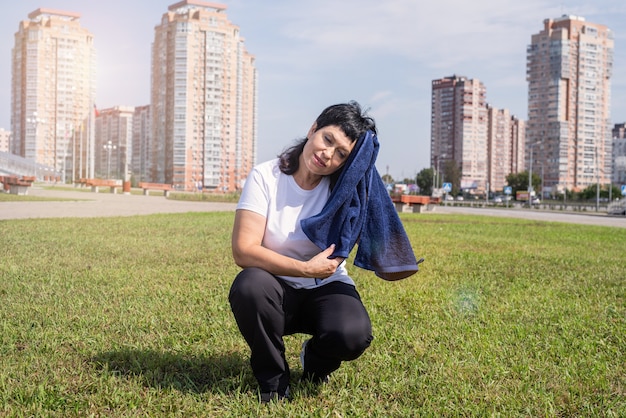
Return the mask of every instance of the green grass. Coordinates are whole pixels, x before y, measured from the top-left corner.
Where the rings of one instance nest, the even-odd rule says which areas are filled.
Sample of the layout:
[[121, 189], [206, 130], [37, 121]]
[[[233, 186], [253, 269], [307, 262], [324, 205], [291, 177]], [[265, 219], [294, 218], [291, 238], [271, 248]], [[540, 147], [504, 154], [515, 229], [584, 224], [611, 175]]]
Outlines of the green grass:
[[287, 355], [292, 368], [292, 403], [259, 406], [255, 381], [248, 364], [248, 349], [237, 329], [227, 301], [229, 286], [238, 271], [229, 254], [233, 213], [194, 213], [94, 219], [1, 220], [0, 291], [0, 416], [230, 416], [396, 417], [423, 416], [626, 416], [626, 234], [623, 229], [495, 218], [430, 214], [401, 214], [417, 254], [426, 258], [418, 275], [391, 284], [351, 265], [351, 271], [373, 321], [375, 340], [360, 359], [344, 364], [320, 390], [298, 383], [301, 370], [297, 360], [303, 335], [286, 337]]

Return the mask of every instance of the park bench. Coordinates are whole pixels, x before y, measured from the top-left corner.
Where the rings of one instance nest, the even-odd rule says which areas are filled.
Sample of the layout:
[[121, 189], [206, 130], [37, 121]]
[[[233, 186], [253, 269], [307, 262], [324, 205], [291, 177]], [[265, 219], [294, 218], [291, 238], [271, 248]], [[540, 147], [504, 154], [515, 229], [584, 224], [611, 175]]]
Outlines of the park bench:
[[111, 193], [117, 193], [117, 189], [123, 187], [122, 182], [118, 180], [96, 179], [80, 179], [79, 183], [83, 184], [86, 186], [91, 187], [92, 192], [98, 193], [100, 187], [109, 187]]
[[172, 185], [168, 184], [142, 182], [141, 182], [137, 185], [143, 190], [144, 195], [148, 196], [150, 191], [163, 191], [164, 196], [167, 197], [169, 196], [169, 192], [173, 190]]
[[403, 194], [399, 195], [395, 194], [397, 195], [392, 195], [392, 200], [395, 205], [398, 212], [416, 212], [420, 213], [426, 210], [430, 209], [429, 205], [435, 205], [440, 203], [440, 199], [435, 197], [418, 195], [413, 195]]
[[2, 176], [0, 179], [4, 186], [5, 191], [8, 191], [12, 194], [23, 195], [27, 195], [28, 189], [37, 178], [33, 176], [24, 176], [20, 177], [16, 176]]

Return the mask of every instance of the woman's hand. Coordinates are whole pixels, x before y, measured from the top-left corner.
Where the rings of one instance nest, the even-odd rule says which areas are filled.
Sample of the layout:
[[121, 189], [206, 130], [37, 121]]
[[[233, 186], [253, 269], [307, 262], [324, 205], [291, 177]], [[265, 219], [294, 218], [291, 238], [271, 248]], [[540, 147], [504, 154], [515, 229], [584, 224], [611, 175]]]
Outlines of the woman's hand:
[[232, 251], [235, 262], [241, 267], [258, 267], [276, 275], [322, 279], [331, 276], [344, 259], [342, 258], [328, 259], [334, 250], [334, 245], [319, 253], [307, 261], [297, 260], [277, 253], [267, 248], [263, 247], [262, 243], [266, 221], [265, 217], [247, 210], [236, 210], [232, 239]]
[[335, 246], [333, 243], [332, 245], [312, 258], [307, 262], [305, 267], [307, 276], [322, 279], [329, 277], [333, 274], [344, 259], [339, 257], [335, 258], [328, 258], [333, 253]]

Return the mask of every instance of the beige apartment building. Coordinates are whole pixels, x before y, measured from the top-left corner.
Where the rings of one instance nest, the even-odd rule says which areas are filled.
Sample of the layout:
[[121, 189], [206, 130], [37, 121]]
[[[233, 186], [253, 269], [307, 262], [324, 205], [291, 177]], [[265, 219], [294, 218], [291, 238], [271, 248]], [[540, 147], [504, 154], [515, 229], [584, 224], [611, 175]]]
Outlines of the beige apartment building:
[[135, 180], [136, 183], [148, 180], [147, 172], [150, 165], [150, 157], [152, 153], [150, 152], [151, 124], [150, 105], [144, 105], [134, 107], [132, 134], [131, 176], [131, 180]]
[[525, 152], [526, 130], [526, 121], [513, 116], [512, 115], [511, 132], [511, 141], [512, 145], [511, 150], [512, 155], [511, 164], [511, 173], [519, 173], [525, 171]]
[[475, 194], [484, 194], [487, 186], [488, 158], [487, 148], [488, 118], [486, 102], [486, 89], [483, 83], [478, 80], [456, 75], [432, 81], [431, 136], [431, 165], [436, 168], [443, 166], [446, 161], [454, 161], [461, 170], [461, 180], [460, 188]]
[[11, 108], [11, 127], [13, 134], [10, 152], [51, 168], [53, 176], [68, 179], [83, 177], [93, 177], [94, 147], [92, 131], [95, 93], [95, 52], [92, 34], [80, 25], [80, 13], [41, 8], [29, 13], [28, 18], [20, 23], [12, 53]]
[[502, 192], [507, 184], [506, 178], [509, 174], [517, 172], [518, 161], [516, 151], [520, 148], [517, 141], [513, 138], [524, 140], [513, 134], [519, 132], [519, 123], [515, 117], [511, 115], [508, 109], [499, 109], [488, 105], [488, 123], [487, 144], [488, 162], [487, 181], [488, 187], [490, 192]]
[[172, 183], [176, 188], [189, 191], [198, 189], [228, 192], [240, 189], [256, 159], [257, 129], [257, 76], [254, 57], [246, 50], [239, 28], [228, 20], [225, 5], [193, 0], [185, 0], [171, 5], [156, 27], [152, 51], [151, 119], [152, 128], [147, 149], [149, 165], [145, 173], [151, 182]]
[[486, 191], [493, 193], [502, 193], [506, 184], [506, 178], [509, 174], [523, 171], [524, 165], [525, 122], [510, 114], [509, 109], [498, 109], [486, 103], [486, 87], [478, 80], [456, 75], [432, 81], [431, 145], [431, 163], [436, 172], [440, 171], [447, 161], [454, 161], [461, 170], [461, 189], [472, 194], [484, 195]]
[[611, 179], [612, 163], [610, 109], [611, 94], [610, 81], [612, 75], [614, 42], [612, 32], [604, 25], [586, 22], [584, 18], [576, 16], [563, 16], [556, 19], [545, 19], [543, 30], [533, 35], [527, 50], [528, 118], [526, 130], [526, 154], [528, 163], [532, 152], [532, 173], [542, 173], [543, 194], [563, 193], [564, 189], [579, 191], [595, 183], [608, 184]]
[[130, 174], [133, 145], [133, 118], [135, 111], [135, 107], [123, 106], [115, 106], [115, 107], [98, 110], [95, 122], [95, 146], [96, 150], [95, 167], [96, 176], [100, 178], [126, 180], [130, 180]]

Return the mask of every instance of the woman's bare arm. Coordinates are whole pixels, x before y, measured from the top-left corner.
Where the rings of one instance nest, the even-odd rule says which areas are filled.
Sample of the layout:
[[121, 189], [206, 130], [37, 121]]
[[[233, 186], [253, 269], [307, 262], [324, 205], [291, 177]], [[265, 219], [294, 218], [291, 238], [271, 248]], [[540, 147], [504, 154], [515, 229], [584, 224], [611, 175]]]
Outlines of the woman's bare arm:
[[339, 258], [331, 259], [327, 258], [333, 253], [334, 245], [328, 248], [307, 261], [301, 261], [278, 253], [262, 246], [262, 242], [265, 229], [266, 218], [260, 214], [247, 210], [236, 210], [235, 219], [232, 236], [232, 252], [236, 264], [243, 268], [250, 267], [256, 267], [261, 268], [273, 274], [298, 277], [319, 278], [326, 278], [333, 274], [343, 259]]

